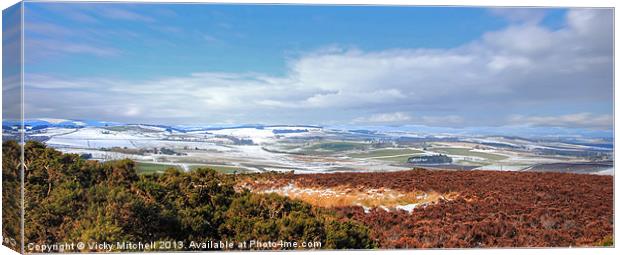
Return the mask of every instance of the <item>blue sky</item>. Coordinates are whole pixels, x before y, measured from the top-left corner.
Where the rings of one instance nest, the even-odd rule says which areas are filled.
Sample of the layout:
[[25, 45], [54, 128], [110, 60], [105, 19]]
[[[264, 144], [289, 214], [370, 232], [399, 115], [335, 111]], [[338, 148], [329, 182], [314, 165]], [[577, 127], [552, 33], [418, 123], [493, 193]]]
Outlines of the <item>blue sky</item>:
[[[34, 29], [27, 29], [28, 38], [33, 40], [57, 37], [53, 33], [63, 34], [59, 43], [81, 43], [97, 47], [101, 52], [92, 54], [101, 55], [108, 53], [107, 57], [94, 58], [88, 54], [65, 54], [40, 61], [32, 61], [28, 66], [30, 72], [57, 72], [69, 75], [117, 75], [130, 78], [149, 78], [160, 75], [182, 75], [193, 72], [212, 71], [235, 72], [261, 72], [274, 75], [285, 74], [287, 59], [311, 51], [334, 45], [360, 48], [364, 50], [379, 50], [391, 48], [452, 48], [476, 39], [486, 32], [507, 26], [509, 20], [486, 9], [468, 8], [345, 6], [253, 5], [105, 4], [27, 3], [26, 24], [34, 24]], [[547, 9], [543, 23], [553, 27], [559, 24], [565, 11], [561, 9]], [[96, 30], [88, 34], [78, 33], [67, 36], [69, 31], [56, 31], [40, 24], [46, 24], [62, 30]]]
[[160, 4], [27, 3], [25, 9], [26, 89], [29, 118], [48, 117], [133, 122], [191, 124], [224, 123], [394, 125], [416, 124], [453, 127], [522, 125], [610, 129], [612, 124], [612, 68], [611, 9], [514, 9], [348, 6]]

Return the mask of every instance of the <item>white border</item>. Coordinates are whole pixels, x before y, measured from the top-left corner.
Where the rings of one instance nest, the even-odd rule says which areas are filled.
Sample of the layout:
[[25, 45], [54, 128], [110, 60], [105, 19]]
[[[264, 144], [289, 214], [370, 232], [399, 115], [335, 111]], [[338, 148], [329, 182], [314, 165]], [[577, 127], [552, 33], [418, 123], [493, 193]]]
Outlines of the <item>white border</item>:
[[[137, 0], [129, 1], [107, 0], [92, 0], [88, 2], [136, 2], [185, 3], [257, 3], [264, 4], [277, 3], [304, 4], [330, 4], [391, 5], [452, 6], [512, 6], [529, 7], [533, 6], [566, 7], [617, 7], [616, 1], [610, 0], [591, 0], [587, 1], [571, 0], [504, 0], [500, 2], [492, 0], [376, 0], [238, 0], [234, 1], [226, 0], [207, 1], [203, 0]], [[224, 254], [375, 254], [379, 253], [384, 254], [489, 254], [515, 255], [519, 254], [560, 254], [564, 255], [581, 254], [616, 254], [620, 248], [552, 248], [548, 249], [534, 248], [532, 249], [462, 249], [428, 250], [421, 249], [411, 250], [352, 251], [310, 251], [288, 252], [228, 252]], [[3, 0], [0, 4], [0, 9], [5, 9], [15, 4], [18, 0]], [[614, 103], [614, 127], [617, 127], [620, 121], [616, 114], [620, 106]], [[17, 254], [17, 253], [1, 245], [0, 254]], [[618, 68], [614, 64], [614, 99], [618, 97], [618, 92], [615, 88], [615, 79]], [[184, 252], [172, 254], [207, 254], [213, 252], [195, 253]], [[614, 191], [618, 190], [618, 183], [614, 176]], [[617, 21], [614, 17], [614, 36], [617, 30]], [[618, 211], [618, 204], [614, 201], [614, 213]], [[618, 138], [614, 133], [614, 144], [618, 145]], [[618, 225], [618, 213], [614, 217], [614, 222]], [[614, 224], [614, 236], [617, 240], [616, 226]], [[614, 50], [614, 60], [618, 58], [618, 53]], [[46, 2], [35, 0], [26, 0], [26, 2]], [[75, 0], [65, 0], [62, 2], [80, 2]], [[618, 47], [618, 41], [614, 41], [614, 49]], [[146, 253], [150, 254], [170, 254], [172, 253]], [[3, 100], [0, 96], [0, 106]], [[618, 162], [616, 155], [614, 161]], [[616, 243], [616, 247], [620, 246]]]

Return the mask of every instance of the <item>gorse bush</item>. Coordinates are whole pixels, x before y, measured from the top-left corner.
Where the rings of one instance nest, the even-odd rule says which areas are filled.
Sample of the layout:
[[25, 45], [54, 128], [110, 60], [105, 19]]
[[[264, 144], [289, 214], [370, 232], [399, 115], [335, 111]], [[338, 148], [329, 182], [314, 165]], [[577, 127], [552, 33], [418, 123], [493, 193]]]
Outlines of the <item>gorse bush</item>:
[[[253, 194], [247, 191], [237, 192], [234, 188], [234, 179], [210, 169], [199, 169], [189, 172], [181, 172], [175, 169], [169, 169], [162, 174], [148, 175], [137, 175], [134, 162], [130, 160], [103, 162], [86, 160], [75, 154], [64, 154], [37, 142], [27, 142], [25, 148], [25, 243], [48, 244], [67, 242], [122, 242], [183, 241], [186, 250], [188, 242], [229, 241], [270, 241], [321, 242], [321, 248], [373, 248], [376, 244], [370, 240], [368, 228], [348, 219], [339, 219], [333, 212], [313, 207], [306, 203], [273, 194]], [[15, 173], [19, 159], [19, 145], [14, 142], [4, 142], [3, 147], [4, 176], [12, 180], [19, 177]], [[13, 235], [19, 232], [14, 222], [7, 222], [3, 233]]]
[[3, 244], [15, 250], [19, 251], [21, 242], [20, 233], [20, 224], [21, 216], [20, 203], [20, 193], [19, 189], [21, 181], [20, 174], [20, 164], [21, 152], [19, 147], [16, 142], [7, 143], [8, 146], [3, 146], [2, 156], [2, 226]]

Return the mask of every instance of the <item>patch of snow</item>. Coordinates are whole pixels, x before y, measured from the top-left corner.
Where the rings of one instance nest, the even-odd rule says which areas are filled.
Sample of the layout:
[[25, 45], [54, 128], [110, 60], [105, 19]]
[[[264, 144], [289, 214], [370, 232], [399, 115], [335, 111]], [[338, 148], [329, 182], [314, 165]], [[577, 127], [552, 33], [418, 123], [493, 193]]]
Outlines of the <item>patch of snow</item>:
[[396, 206], [396, 209], [399, 210], [403, 210], [408, 212], [409, 213], [410, 213], [419, 205], [416, 203], [413, 204], [401, 205]]
[[53, 124], [59, 124], [63, 122], [67, 122], [72, 121], [67, 119], [50, 118], [43, 118], [39, 119], [39, 120], [47, 122]]
[[189, 168], [188, 164], [180, 164], [181, 168], [186, 172], [189, 172], [190, 170], [190, 166]]
[[475, 170], [484, 170], [503, 171], [520, 171], [525, 169], [529, 167], [530, 166], [518, 165], [503, 165], [495, 164], [493, 165], [488, 165], [479, 167], [474, 169]]
[[148, 125], [137, 125], [137, 127], [148, 130], [150, 130], [162, 132], [166, 131], [166, 128], [154, 126]]
[[230, 129], [214, 130], [210, 131], [210, 133], [222, 135], [227, 135], [245, 139], [251, 139], [254, 143], [259, 144], [271, 141], [276, 138], [274, 133], [270, 130], [265, 129], [249, 128], [237, 128], [235, 129]]
[[614, 168], [612, 167], [610, 168], [608, 168], [594, 173], [592, 174], [601, 175], [609, 175], [614, 176]]
[[366, 206], [362, 206], [362, 207], [364, 211], [364, 213], [368, 214], [368, 212], [369, 214], [372, 208]]

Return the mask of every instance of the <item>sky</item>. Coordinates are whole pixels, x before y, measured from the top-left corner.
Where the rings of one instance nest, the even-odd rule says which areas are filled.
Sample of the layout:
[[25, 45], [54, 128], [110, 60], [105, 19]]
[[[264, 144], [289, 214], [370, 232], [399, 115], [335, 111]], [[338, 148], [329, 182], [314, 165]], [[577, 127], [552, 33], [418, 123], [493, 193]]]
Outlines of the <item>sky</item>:
[[579, 9], [345, 6], [85, 3], [42, 3], [30, 2], [25, 4], [25, 106], [27, 118], [59, 118], [157, 124], [239, 124], [386, 125], [422, 125], [442, 127], [489, 127], [512, 126], [583, 128], [609, 131], [613, 125], [613, 11], [609, 9]]

